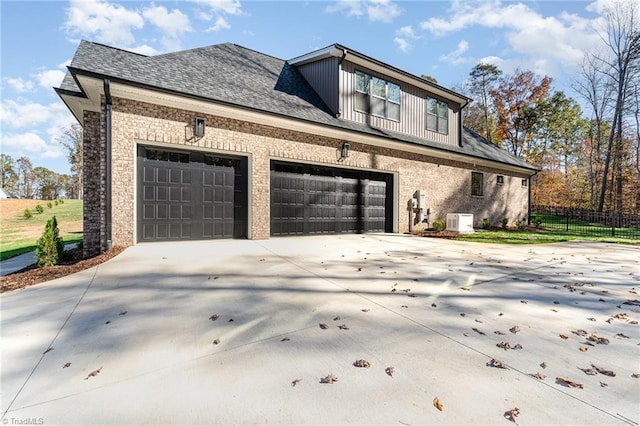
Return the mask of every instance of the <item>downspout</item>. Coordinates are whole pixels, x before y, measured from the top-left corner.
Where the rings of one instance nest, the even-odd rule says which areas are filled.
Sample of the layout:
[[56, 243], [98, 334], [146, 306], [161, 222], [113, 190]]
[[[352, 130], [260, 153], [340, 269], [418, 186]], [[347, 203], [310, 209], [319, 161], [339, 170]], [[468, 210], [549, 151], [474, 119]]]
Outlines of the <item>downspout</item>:
[[463, 132], [463, 110], [470, 102], [468, 99], [460, 108], [458, 124], [459, 145], [459, 147], [463, 147], [463, 136], [462, 138]]
[[111, 150], [112, 152], [112, 99], [110, 91], [110, 81], [104, 78], [105, 110], [105, 195], [105, 226], [106, 250], [110, 250], [112, 247], [112, 164]]
[[[340, 74], [342, 71], [342, 64], [346, 57], [348, 52], [344, 47], [342, 50], [342, 54], [339, 60], [338, 65], [338, 93], [341, 94], [343, 89], [342, 84], [342, 78], [340, 78]], [[342, 106], [343, 102], [342, 97], [338, 95], [337, 105], [336, 118], [340, 118], [342, 111]]]

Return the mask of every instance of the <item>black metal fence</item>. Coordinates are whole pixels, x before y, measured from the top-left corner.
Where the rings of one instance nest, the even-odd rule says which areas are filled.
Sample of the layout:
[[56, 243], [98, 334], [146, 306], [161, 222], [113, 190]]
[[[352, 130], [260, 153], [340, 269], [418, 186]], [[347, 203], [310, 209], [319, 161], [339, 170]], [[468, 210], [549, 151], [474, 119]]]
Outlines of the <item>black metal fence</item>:
[[601, 236], [611, 236], [623, 238], [640, 239], [640, 215], [636, 214], [627, 214], [611, 212], [599, 212], [583, 209], [568, 208], [564, 207], [541, 206], [533, 205], [531, 216], [531, 225], [550, 230], [559, 230], [573, 233], [578, 235]]

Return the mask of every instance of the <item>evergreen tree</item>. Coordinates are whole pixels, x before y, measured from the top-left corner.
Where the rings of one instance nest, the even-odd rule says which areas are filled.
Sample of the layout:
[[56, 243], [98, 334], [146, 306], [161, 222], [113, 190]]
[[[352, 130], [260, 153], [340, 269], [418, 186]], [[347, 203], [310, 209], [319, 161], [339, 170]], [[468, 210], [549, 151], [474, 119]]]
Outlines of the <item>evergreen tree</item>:
[[55, 215], [47, 221], [42, 237], [38, 240], [35, 255], [36, 253], [37, 266], [52, 266], [57, 264], [63, 253], [64, 247], [62, 239], [59, 235], [59, 230]]

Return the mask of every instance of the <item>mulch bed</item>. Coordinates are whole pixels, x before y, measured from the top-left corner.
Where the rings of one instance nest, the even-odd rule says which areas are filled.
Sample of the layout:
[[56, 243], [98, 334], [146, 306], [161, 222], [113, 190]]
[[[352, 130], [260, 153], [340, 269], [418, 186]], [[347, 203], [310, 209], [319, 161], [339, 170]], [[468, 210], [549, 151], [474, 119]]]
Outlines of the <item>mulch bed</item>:
[[38, 268], [34, 265], [13, 273], [0, 277], [0, 292], [2, 293], [30, 286], [62, 277], [96, 266], [120, 254], [127, 247], [117, 246], [99, 255], [89, 258], [83, 259], [82, 254], [82, 249], [78, 248], [68, 251], [68, 259], [58, 265]]

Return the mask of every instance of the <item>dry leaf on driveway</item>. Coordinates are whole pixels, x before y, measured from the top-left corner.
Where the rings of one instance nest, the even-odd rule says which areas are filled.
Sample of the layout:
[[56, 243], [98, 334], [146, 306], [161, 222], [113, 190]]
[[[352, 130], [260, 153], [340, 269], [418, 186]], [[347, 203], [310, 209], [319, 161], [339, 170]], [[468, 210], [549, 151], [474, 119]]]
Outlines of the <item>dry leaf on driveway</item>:
[[508, 368], [505, 364], [500, 361], [495, 359], [492, 359], [485, 365], [489, 366], [504, 369], [508, 369]]
[[472, 328], [472, 330], [481, 335], [486, 335], [485, 333], [481, 331], [476, 328]]
[[94, 377], [98, 375], [101, 371], [103, 367], [102, 366], [98, 369], [94, 370], [88, 374], [88, 376], [83, 380], [87, 380], [91, 377]]
[[587, 347], [581, 347], [578, 349], [582, 352], [584, 352], [588, 351], [588, 348]]
[[296, 379], [292, 381], [291, 384], [292, 387], [294, 387], [303, 379]]
[[393, 366], [390, 366], [385, 369], [386, 374], [390, 376], [392, 378], [395, 371], [395, 370]]
[[353, 366], [358, 367], [365, 368], [369, 368], [371, 364], [367, 361], [363, 359], [359, 359], [359, 360], [354, 361]]
[[599, 373], [593, 368], [578, 368], [586, 374], [589, 375], [596, 375]]
[[281, 342], [285, 342], [290, 341], [290, 338], [286, 337], [285, 337], [281, 339]]
[[324, 329], [328, 329], [329, 328], [328, 325], [324, 323], [320, 323], [319, 326], [320, 328], [324, 330]]
[[565, 334], [560, 334], [559, 337], [564, 340], [568, 339], [568, 336], [564, 335]]
[[439, 411], [443, 411], [444, 406], [443, 405], [439, 399], [438, 397], [435, 397], [433, 401], [433, 403], [434, 407], [438, 409]]
[[530, 374], [530, 376], [540, 380], [544, 380], [546, 377], [546, 376], [538, 372], [534, 374]]
[[341, 324], [343, 325], [339, 325], [338, 328], [341, 330], [349, 330], [349, 327], [345, 324]]
[[583, 385], [566, 378], [562, 377], [556, 377], [557, 382], [564, 385], [568, 387], [583, 389]]
[[505, 412], [504, 415], [505, 418], [514, 423], [518, 423], [516, 421], [517, 416], [521, 415], [520, 414], [520, 411], [518, 407], [514, 408]]
[[51, 351], [55, 349], [53, 347], [49, 347], [46, 351], [43, 352], [43, 355], [46, 354]]
[[71, 364], [72, 363], [68, 362], [63, 366], [63, 368], [67, 368], [71, 366]]
[[582, 337], [587, 336], [589, 333], [587, 331], [579, 329], [580, 330], [576, 330], [572, 331], [572, 333]]
[[506, 333], [499, 331], [494, 331], [494, 334], [499, 335], [506, 335]]
[[215, 320], [219, 319], [219, 315], [217, 314], [213, 314], [210, 318], [209, 316], [209, 320], [213, 321], [217, 321]]
[[598, 344], [602, 344], [607, 345], [609, 344], [609, 340], [605, 338], [601, 337], [596, 336], [598, 335], [592, 334], [586, 339], [593, 342], [594, 342]]
[[591, 364], [591, 367], [599, 373], [610, 377], [614, 377], [616, 376], [615, 372], [597, 366], [593, 364]]
[[321, 377], [320, 383], [331, 384], [338, 381], [338, 378], [332, 374], [328, 374], [328, 375], [322, 378]]
[[514, 334], [518, 333], [520, 331], [520, 327], [516, 325], [509, 329], [510, 332]]

